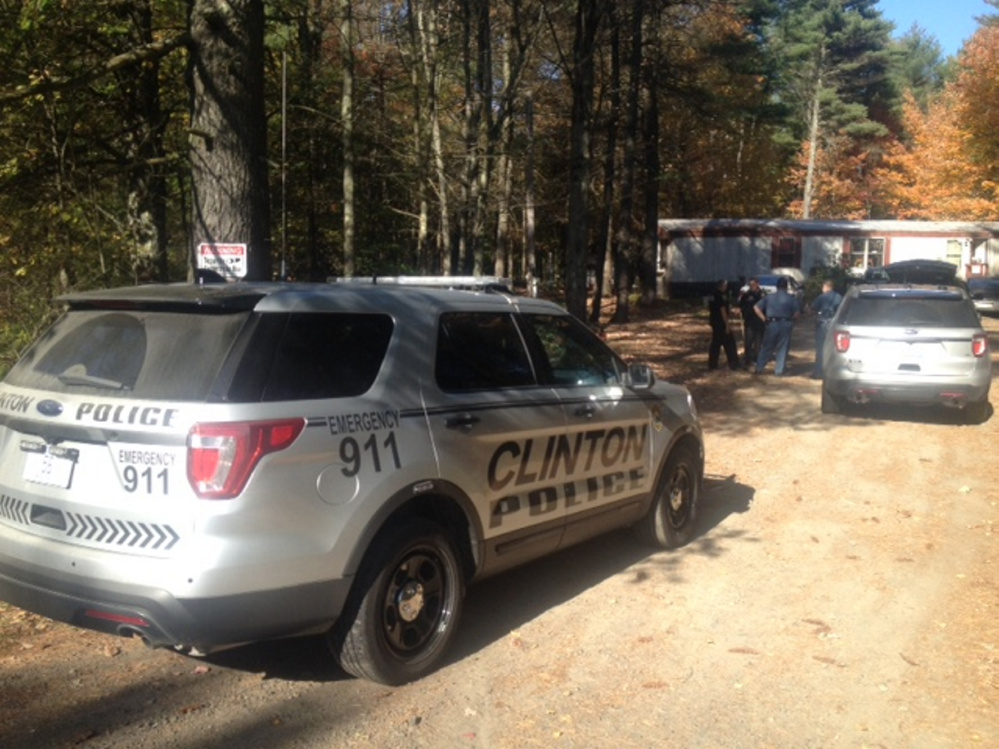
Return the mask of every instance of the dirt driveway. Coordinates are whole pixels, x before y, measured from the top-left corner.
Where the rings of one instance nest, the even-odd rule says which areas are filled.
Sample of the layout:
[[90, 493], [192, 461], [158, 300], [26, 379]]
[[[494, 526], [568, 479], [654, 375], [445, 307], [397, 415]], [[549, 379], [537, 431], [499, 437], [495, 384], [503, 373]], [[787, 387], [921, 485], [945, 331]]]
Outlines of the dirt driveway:
[[[611, 329], [610, 343], [694, 390], [706, 426], [708, 478], [697, 539], [678, 553], [650, 553], [625, 532], [599, 539], [471, 588], [459, 641], [448, 666], [416, 684], [393, 690], [349, 679], [329, 665], [319, 640], [290, 641], [237, 649], [200, 661], [40, 620], [9, 608], [0, 610], [0, 744], [4, 749], [62, 747], [129, 749], [223, 747], [510, 747], [958, 747], [999, 745], [999, 590], [996, 578], [999, 487], [999, 414], [979, 426], [963, 426], [953, 415], [897, 409], [844, 417], [820, 415], [818, 383], [809, 379], [808, 327], [802, 327], [789, 378], [705, 371], [708, 328], [701, 316], [676, 315]], [[994, 368], [999, 372], [999, 321], [990, 321]], [[999, 384], [991, 397], [999, 409]]]

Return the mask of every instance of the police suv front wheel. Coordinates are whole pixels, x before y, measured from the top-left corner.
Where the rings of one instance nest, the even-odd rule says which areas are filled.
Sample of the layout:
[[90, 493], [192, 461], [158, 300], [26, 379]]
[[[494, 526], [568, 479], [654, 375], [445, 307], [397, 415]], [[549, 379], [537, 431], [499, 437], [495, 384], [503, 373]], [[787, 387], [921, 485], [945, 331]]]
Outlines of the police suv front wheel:
[[641, 541], [667, 549], [680, 547], [689, 542], [693, 535], [696, 520], [700, 489], [700, 468], [697, 454], [690, 444], [679, 444], [670, 454], [658, 480], [652, 505], [646, 517], [637, 524], [636, 529]]
[[329, 635], [331, 651], [343, 669], [354, 676], [389, 685], [402, 684], [422, 677], [438, 665], [457, 628], [464, 595], [464, 584], [461, 566], [453, 544], [445, 532], [435, 524], [418, 518], [386, 527], [374, 540], [365, 558], [345, 608]]

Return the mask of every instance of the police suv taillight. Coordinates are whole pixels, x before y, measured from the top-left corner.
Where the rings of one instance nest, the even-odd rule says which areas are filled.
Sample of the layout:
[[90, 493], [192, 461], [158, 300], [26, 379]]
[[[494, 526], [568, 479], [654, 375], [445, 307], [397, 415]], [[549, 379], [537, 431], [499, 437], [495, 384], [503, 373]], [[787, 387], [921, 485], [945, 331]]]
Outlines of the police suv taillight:
[[296, 440], [306, 424], [301, 418], [269, 421], [196, 424], [189, 432], [187, 464], [189, 482], [197, 495], [204, 499], [231, 499], [240, 494], [259, 461], [266, 455], [286, 449]]
[[986, 334], [974, 334], [972, 341], [972, 350], [973, 354], [976, 358], [984, 356], [988, 351], [988, 338]]
[[846, 353], [850, 346], [850, 332], [840, 330], [834, 332], [834, 342], [837, 353]]

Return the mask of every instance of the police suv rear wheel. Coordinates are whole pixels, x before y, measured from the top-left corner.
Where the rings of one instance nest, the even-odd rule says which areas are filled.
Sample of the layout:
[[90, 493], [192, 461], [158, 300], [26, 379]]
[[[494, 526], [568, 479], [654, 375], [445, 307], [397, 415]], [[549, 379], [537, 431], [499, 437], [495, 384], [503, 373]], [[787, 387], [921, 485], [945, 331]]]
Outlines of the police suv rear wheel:
[[988, 419], [990, 405], [987, 397], [983, 400], [969, 403], [965, 409], [965, 422], [970, 425], [976, 425], [984, 423]]
[[645, 542], [668, 549], [684, 546], [692, 537], [696, 521], [700, 488], [699, 481], [700, 473], [697, 454], [690, 445], [681, 444], [672, 451], [660, 475], [653, 503], [647, 515], [636, 527], [639, 537]]
[[450, 539], [440, 527], [430, 522], [418, 519], [390, 526], [377, 536], [366, 556], [345, 609], [330, 634], [329, 640], [332, 652], [343, 669], [352, 675], [388, 685], [398, 685], [420, 678], [437, 666], [456, 630], [464, 595], [464, 584], [460, 562]]

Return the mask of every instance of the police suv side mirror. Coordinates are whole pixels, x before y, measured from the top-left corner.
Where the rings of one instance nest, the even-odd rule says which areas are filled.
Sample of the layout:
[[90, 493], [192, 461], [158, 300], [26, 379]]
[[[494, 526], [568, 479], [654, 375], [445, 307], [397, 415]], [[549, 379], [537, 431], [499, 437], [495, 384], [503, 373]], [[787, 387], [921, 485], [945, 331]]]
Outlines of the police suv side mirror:
[[642, 390], [651, 388], [655, 382], [655, 376], [650, 366], [646, 364], [630, 364], [626, 376], [626, 385], [633, 389]]

